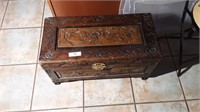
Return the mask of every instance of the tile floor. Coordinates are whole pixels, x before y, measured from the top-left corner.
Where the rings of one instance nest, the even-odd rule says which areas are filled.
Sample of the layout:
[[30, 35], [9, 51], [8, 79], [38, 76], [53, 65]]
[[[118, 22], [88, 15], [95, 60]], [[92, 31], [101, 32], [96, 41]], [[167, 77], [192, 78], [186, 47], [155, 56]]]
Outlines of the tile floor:
[[104, 80], [76, 81], [78, 82], [63, 83], [60, 85], [54, 85], [50, 79], [38, 63], [38, 56], [41, 43], [41, 35], [43, 28], [43, 18], [52, 16], [45, 0], [32, 0], [28, 1], [24, 0], [0, 0], [0, 76], [0, 112], [59, 112], [190, 112], [200, 112], [200, 64], [196, 63], [182, 76], [179, 79], [176, 75], [177, 61], [177, 57], [170, 57], [170, 49], [172, 50], [172, 54], [176, 55], [177, 49], [173, 51], [174, 44], [171, 42], [173, 45], [166, 44], [168, 40], [160, 40], [164, 57], [158, 68], [153, 73], [153, 75], [161, 75], [144, 81], [139, 78], [110, 79]]

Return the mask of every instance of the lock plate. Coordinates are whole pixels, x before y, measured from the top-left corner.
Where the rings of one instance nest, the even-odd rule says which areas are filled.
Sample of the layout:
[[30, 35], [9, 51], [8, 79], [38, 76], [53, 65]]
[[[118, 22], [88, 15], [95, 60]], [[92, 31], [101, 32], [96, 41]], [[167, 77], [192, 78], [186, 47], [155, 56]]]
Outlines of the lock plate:
[[92, 69], [100, 71], [104, 69], [106, 66], [104, 63], [95, 63], [93, 64], [92, 65]]

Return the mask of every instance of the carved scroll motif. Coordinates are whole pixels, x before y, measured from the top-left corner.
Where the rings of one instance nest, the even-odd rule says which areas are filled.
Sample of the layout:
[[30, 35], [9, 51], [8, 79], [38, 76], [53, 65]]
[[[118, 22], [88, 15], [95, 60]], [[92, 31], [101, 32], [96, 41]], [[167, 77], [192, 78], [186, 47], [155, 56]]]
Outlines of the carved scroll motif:
[[61, 48], [66, 47], [78, 47], [97, 46], [104, 46], [121, 45], [140, 44], [142, 44], [142, 41], [140, 29], [138, 25], [131, 25], [129, 26], [110, 26], [90, 27], [72, 28], [60, 28], [58, 32], [58, 48], [61, 47]]

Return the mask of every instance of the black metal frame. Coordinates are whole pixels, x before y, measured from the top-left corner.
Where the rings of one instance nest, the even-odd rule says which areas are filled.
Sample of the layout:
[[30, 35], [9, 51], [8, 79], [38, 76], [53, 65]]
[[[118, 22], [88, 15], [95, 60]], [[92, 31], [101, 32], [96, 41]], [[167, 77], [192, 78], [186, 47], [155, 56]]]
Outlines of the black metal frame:
[[[184, 73], [181, 72], [182, 67], [182, 63], [183, 51], [183, 39], [186, 38], [191, 38], [193, 33], [196, 31], [199, 31], [198, 27], [195, 22], [193, 16], [192, 12], [188, 9], [189, 1], [190, 0], [186, 0], [182, 16], [181, 21], [181, 27], [180, 36], [179, 40], [180, 39], [179, 54], [179, 63], [178, 74], [176, 75], [180, 76]], [[183, 29], [183, 25], [185, 21], [186, 14], [188, 14], [190, 16], [192, 23], [192, 24], [194, 28], [190, 28], [185, 30], [184, 32]], [[189, 32], [187, 36], [182, 35], [186, 32]]]

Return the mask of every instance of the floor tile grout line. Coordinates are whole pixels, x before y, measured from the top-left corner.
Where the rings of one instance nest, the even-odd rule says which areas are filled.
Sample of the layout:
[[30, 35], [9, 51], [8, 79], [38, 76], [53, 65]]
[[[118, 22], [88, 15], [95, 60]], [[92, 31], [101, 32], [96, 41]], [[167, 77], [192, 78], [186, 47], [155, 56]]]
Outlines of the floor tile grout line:
[[85, 81], [83, 79], [83, 112], [85, 112]]
[[134, 103], [125, 103], [123, 104], [113, 104], [101, 105], [97, 105], [85, 106], [85, 108], [91, 108], [100, 107], [104, 107], [117, 106], [130, 105], [134, 105]]
[[1, 28], [1, 30], [13, 30], [24, 29], [28, 29], [39, 28], [43, 28], [40, 26], [36, 27], [24, 27], [12, 28]]
[[[0, 88], [1, 86], [0, 91], [2, 91], [2, 85], [1, 81], [3, 80], [2, 76], [0, 76]], [[0, 73], [4, 72], [3, 71], [3, 67], [1, 65], [0, 67]], [[3, 95], [1, 93], [0, 95], [0, 99], [3, 99]], [[4, 109], [3, 108], [2, 104], [1, 106], [0, 104], [0, 110]], [[1, 55], [0, 57], [1, 59]]]
[[137, 110], [135, 98], [133, 86], [132, 79], [130, 76], [130, 80], [132, 93], [134, 104], [135, 110], [134, 108], [135, 112], [137, 112]]
[[9, 4], [9, 0], [8, 1], [8, 2], [7, 2], [5, 10], [3, 16], [0, 26], [1, 31], [2, 29], [2, 28], [5, 17], [7, 10]]
[[32, 111], [32, 107], [34, 95], [35, 88], [36, 80], [37, 74], [36, 76], [37, 72], [38, 65], [37, 63], [35, 67], [37, 68], [35, 68], [34, 77], [32, 90], [31, 97], [30, 109], [29, 107], [30, 111], [31, 112]]
[[100, 107], [113, 106], [126, 105], [132, 105], [137, 104], [135, 105], [146, 104], [152, 104], [163, 103], [167, 103], [180, 102], [184, 102], [184, 100], [173, 100], [171, 101], [165, 101], [151, 102], [143, 102], [133, 103], [129, 103], [115, 104], [101, 105], [95, 105], [89, 106], [85, 106], [85, 108], [91, 108], [96, 107]]
[[23, 65], [27, 65], [40, 64], [38, 63], [23, 63], [21, 64], [10, 64], [0, 65], [1, 66], [18, 66]]
[[45, 8], [46, 0], [44, 0], [43, 11], [42, 17], [41, 28], [40, 35], [39, 44], [37, 56], [37, 61], [36, 61], [39, 65], [39, 58], [41, 46], [42, 42], [43, 33], [42, 29], [43, 31], [42, 25], [43, 27], [43, 21], [45, 10]]
[[186, 101], [198, 101], [199, 100], [200, 102], [200, 98], [198, 99], [186, 99]]
[[22, 110], [20, 111], [4, 111], [7, 112], [31, 112], [28, 110]]
[[[35, 86], [37, 77], [38, 63], [39, 51], [40, 51], [38, 46], [38, 51], [36, 61], [36, 66], [34, 76], [33, 86], [32, 91], [31, 101], [30, 108], [30, 112], [32, 111], [32, 106], [33, 102], [34, 98], [33, 100], [34, 96]], [[42, 34], [42, 29], [41, 27], [40, 34], [40, 39], [38, 44], [40, 47], [41, 34], [42, 36], [41, 32]]]
[[[190, 112], [188, 104], [186, 100], [186, 98], [182, 85], [180, 78], [177, 76], [178, 78], [178, 79], [181, 89], [183, 96], [186, 107], [188, 112]], [[167, 41], [169, 48], [172, 59], [175, 69], [176, 73], [178, 76], [178, 71], [177, 73], [178, 67], [176, 65], [173, 54], [172, 53], [172, 49], [169, 43], [169, 42], [168, 38]]]
[[[74, 107], [62, 108], [58, 108], [44, 109], [39, 109], [33, 110], [30, 112], [40, 111], [45, 111], [58, 110], [70, 109], [74, 109], [83, 108], [82, 106], [78, 107]], [[18, 111], [5, 111], [8, 112], [29, 112], [31, 111], [29, 110], [22, 110]]]
[[47, 0], [44, 0], [43, 9], [42, 16], [41, 20], [42, 19], [41, 25], [41, 29], [43, 26], [43, 22], [45, 21], [43, 21], [45, 13], [45, 9], [46, 3]]
[[179, 83], [181, 87], [181, 91], [182, 91], [185, 102], [188, 112], [190, 112], [190, 111], [186, 98], [185, 94], [181, 81], [179, 77], [177, 75], [179, 82]]
[[177, 102], [183, 102], [185, 100], [170, 100], [166, 101], [156, 101], [144, 102], [139, 102], [135, 104], [146, 104], [159, 103], [164, 103]]
[[32, 112], [39, 111], [45, 111], [58, 110], [62, 110], [69, 109], [73, 109], [84, 108], [81, 106], [77, 107], [73, 107], [63, 108], [57, 108], [45, 109], [38, 109], [32, 110]]
[[[151, 102], [141, 102], [135, 103], [136, 105], [145, 104], [151, 104], [166, 103], [180, 102], [184, 102], [184, 100], [174, 100], [170, 101], [165, 101]], [[134, 105], [134, 103], [124, 103], [120, 104], [113, 104], [103, 105], [99, 105], [85, 106], [85, 108], [88, 108], [101, 107], [115, 106], [130, 105]], [[78, 107], [73, 107], [59, 108], [44, 109], [38, 109], [32, 110], [32, 112], [39, 111], [55, 110], [73, 109], [82, 108], [84, 107], [82, 106], [76, 106]], [[20, 110], [23, 111], [29, 111], [27, 110]], [[20, 112], [18, 111], [11, 111], [14, 112]], [[193, 101], [195, 100], [190, 100]]]
[[[34, 97], [35, 88], [37, 75], [38, 65], [39, 64], [36, 64], [35, 72], [34, 77], [33, 87], [32, 92], [31, 101], [30, 108], [30, 112], [32, 111], [32, 108]], [[42, 35], [42, 29], [40, 26], [40, 37], [38, 45], [39, 46], [38, 49], [36, 63], [38, 63], [39, 59], [38, 61], [39, 58], [40, 52], [41, 41]], [[42, 17], [41, 20], [42, 18], [41, 27], [43, 23], [44, 12], [45, 10], [45, 6], [46, 0], [44, 0], [43, 9]]]

